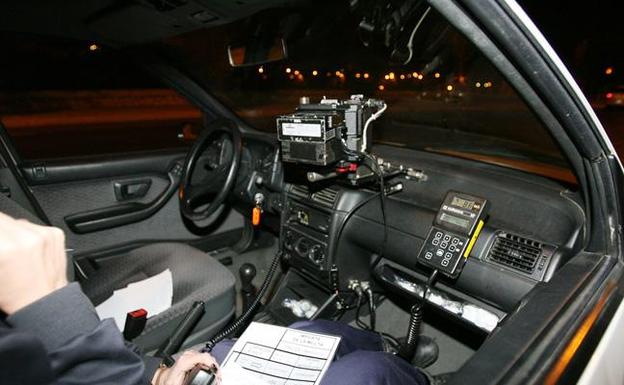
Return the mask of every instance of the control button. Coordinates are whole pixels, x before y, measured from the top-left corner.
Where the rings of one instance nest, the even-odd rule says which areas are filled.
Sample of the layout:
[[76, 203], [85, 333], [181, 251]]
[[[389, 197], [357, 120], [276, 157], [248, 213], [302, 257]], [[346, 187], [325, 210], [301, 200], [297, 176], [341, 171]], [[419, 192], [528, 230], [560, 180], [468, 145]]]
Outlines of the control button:
[[455, 237], [454, 236], [451, 242], [453, 245], [457, 245], [459, 243], [459, 239]]
[[440, 249], [438, 249], [436, 250], [436, 254], [438, 257], [442, 257], [444, 254], [444, 250]]
[[451, 238], [451, 236], [447, 234], [444, 236], [444, 240], [445, 242], [449, 242]]
[[445, 259], [441, 261], [441, 265], [445, 267], [448, 266], [449, 262], [450, 261]]
[[446, 249], [448, 245], [448, 242], [441, 242], [440, 246], [442, 249]]
[[456, 248], [453, 244], [451, 244], [448, 249], [450, 252], [455, 252]]
[[443, 233], [439, 231], [437, 231], [435, 235], [435, 239], [436, 238], [438, 239], [442, 237]]
[[426, 252], [424, 256], [426, 260], [427, 259], [429, 260], [431, 259], [433, 255], [432, 252], [428, 252], [430, 251]]
[[439, 242], [439, 239], [438, 238], [434, 238], [432, 241], [432, 243], [434, 246], [438, 246]]
[[323, 262], [325, 258], [325, 254], [322, 246], [318, 245], [314, 245], [310, 250], [308, 254], [309, 259], [316, 264], [319, 265]]
[[447, 252], [444, 257], [445, 260], [450, 260], [452, 258], [452, 254], [448, 252]]

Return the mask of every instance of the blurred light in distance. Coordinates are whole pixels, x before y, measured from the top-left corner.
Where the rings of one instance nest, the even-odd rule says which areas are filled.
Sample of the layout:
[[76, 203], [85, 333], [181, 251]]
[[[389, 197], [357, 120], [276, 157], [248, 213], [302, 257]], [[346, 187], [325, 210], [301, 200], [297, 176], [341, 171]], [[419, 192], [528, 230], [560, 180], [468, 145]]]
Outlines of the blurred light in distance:
[[606, 94], [606, 98], [608, 99], [612, 99], [614, 95], [612, 95], [614, 94], [610, 92]]
[[400, 77], [401, 80], [404, 80], [405, 79], [405, 75], [403, 74], [401, 74]]
[[339, 76], [340, 78], [341, 72], [337, 70], [336, 72], [335, 70], [335, 74], [338, 78]]
[[258, 68], [258, 73], [262, 74], [263, 72], [264, 74], [264, 69], [262, 66]]
[[382, 91], [385, 89], [385, 86], [381, 84], [378, 86], [378, 88], [381, 92]]
[[368, 79], [370, 77], [369, 73], [364, 73], [363, 75], [364, 79]]
[[480, 88], [481, 87], [481, 83], [480, 82], [476, 82], [475, 85], [476, 88]]
[[355, 74], [355, 78], [359, 78], [358, 79], [362, 76], [361, 75], [359, 72]]
[[419, 80], [422, 80], [424, 76], [421, 74], [419, 74], [418, 77]]
[[300, 73], [300, 71], [296, 70], [293, 71], [294, 75], [298, 76]]
[[390, 72], [388, 75], [390, 80], [394, 80], [395, 79], [395, 75], [394, 72]]
[[440, 76], [440, 73], [436, 72], [434, 75], [435, 78], [440, 78], [441, 74]]
[[609, 75], [613, 74], [614, 70], [613, 71], [613, 67], [607, 67], [605, 70], [605, 74], [608, 75]]
[[388, 74], [387, 73], [384, 77], [385, 80], [389, 80], [390, 78]]
[[317, 70], [313, 70], [312, 73], [313, 76], [317, 76], [318, 75], [318, 71]]
[[289, 67], [287, 68], [286, 68], [285, 72], [289, 74], [292, 72], [291, 68]]
[[95, 51], [99, 49], [99, 46], [96, 44], [93, 44], [89, 45], [89, 50], [91, 51]]
[[413, 72], [412, 75], [415, 79], [416, 78], [420, 75], [416, 72]]
[[448, 90], [449, 92], [453, 90], [453, 86], [451, 85], [447, 85], [446, 88], [447, 92]]

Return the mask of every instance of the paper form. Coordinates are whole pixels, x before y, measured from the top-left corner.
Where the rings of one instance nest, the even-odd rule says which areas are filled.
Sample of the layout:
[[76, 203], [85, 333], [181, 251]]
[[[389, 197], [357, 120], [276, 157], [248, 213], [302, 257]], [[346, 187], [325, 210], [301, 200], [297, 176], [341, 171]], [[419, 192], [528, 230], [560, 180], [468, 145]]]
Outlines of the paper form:
[[245, 381], [247, 385], [318, 385], [333, 359], [340, 342], [340, 337], [291, 329], [284, 327], [253, 322], [237, 341], [224, 361], [222, 366], [223, 376], [223, 385], [241, 385], [237, 382], [244, 374], [249, 380]]

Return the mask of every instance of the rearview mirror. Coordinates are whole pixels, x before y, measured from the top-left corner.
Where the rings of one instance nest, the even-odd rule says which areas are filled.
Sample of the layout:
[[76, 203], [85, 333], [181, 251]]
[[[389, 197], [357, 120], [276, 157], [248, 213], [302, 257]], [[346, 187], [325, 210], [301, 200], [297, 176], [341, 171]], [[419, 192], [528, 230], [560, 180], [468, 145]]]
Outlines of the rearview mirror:
[[243, 45], [228, 45], [228, 54], [230, 65], [233, 67], [249, 66], [256, 65], [282, 60], [287, 58], [287, 51], [285, 42], [283, 38], [278, 38], [268, 43], [257, 40], [251, 41]]

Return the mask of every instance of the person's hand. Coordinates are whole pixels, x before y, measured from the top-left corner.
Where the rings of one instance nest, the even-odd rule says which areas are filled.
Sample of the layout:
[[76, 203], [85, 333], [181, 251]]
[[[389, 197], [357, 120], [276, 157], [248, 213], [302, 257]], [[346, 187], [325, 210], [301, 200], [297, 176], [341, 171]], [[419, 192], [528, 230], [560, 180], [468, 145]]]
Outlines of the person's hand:
[[16, 220], [0, 212], [0, 276], [2, 280], [0, 287], [0, 310], [10, 315], [67, 284], [66, 270], [67, 262], [64, 233], [58, 228], [35, 225], [25, 220]]
[[200, 365], [208, 369], [213, 369], [216, 373], [216, 385], [221, 385], [221, 375], [218, 364], [214, 358], [209, 354], [190, 350], [184, 352], [176, 361], [172, 367], [160, 369], [155, 374], [152, 383], [154, 385], [183, 385], [188, 374], [196, 365]]

